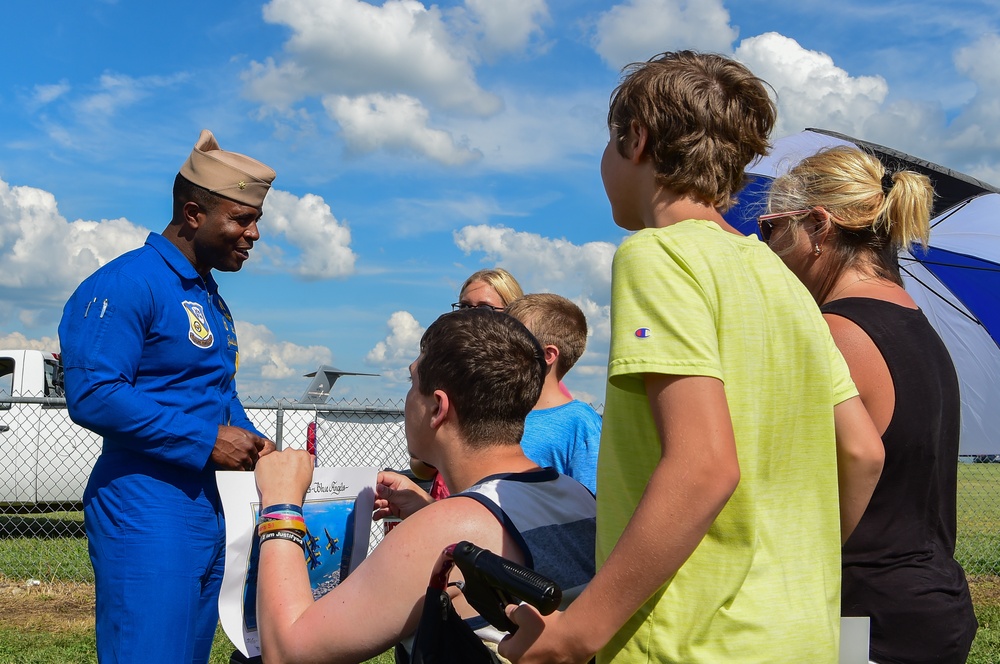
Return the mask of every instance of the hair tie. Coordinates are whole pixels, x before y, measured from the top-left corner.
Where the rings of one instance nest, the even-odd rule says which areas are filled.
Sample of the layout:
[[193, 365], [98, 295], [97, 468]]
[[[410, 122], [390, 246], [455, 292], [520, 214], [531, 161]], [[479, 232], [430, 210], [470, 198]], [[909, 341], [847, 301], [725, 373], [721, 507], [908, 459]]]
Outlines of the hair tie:
[[894, 183], [893, 178], [893, 174], [886, 170], [882, 176], [881, 183], [883, 194], [887, 196], [892, 188]]

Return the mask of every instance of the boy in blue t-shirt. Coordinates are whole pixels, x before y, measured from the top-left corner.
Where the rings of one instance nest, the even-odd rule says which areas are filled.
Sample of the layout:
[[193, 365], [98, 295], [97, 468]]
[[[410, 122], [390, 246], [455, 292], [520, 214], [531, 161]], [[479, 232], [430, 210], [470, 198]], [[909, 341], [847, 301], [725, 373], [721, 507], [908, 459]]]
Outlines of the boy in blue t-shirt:
[[596, 472], [602, 420], [599, 414], [589, 405], [566, 395], [559, 383], [582, 355], [586, 347], [587, 325], [585, 316], [578, 306], [564, 297], [549, 293], [525, 295], [508, 305], [505, 311], [523, 323], [543, 347], [548, 368], [540, 397], [526, 420], [521, 445], [527, 457], [541, 466], [550, 467], [579, 481], [596, 495]]

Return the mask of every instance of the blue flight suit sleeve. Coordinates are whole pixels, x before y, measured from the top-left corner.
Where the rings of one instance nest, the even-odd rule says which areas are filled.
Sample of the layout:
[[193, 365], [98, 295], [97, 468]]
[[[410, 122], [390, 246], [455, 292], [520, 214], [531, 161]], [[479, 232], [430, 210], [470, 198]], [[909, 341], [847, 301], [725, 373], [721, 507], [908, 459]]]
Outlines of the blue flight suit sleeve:
[[[156, 401], [148, 390], [137, 388], [140, 362], [143, 358], [144, 344], [155, 322], [155, 296], [148, 283], [139, 282], [121, 271], [100, 271], [82, 284], [67, 303], [59, 329], [68, 410], [73, 421], [105, 437], [105, 452], [111, 442], [125, 446], [129, 449], [168, 463], [199, 471], [207, 466], [216, 441], [219, 424]], [[252, 428], [232, 389], [234, 414]], [[162, 376], [164, 387], [170, 386], [171, 376]], [[191, 393], [190, 399], [198, 399], [201, 395]]]
[[254, 424], [248, 417], [235, 389], [233, 389], [230, 410], [230, 425], [242, 428], [256, 434], [262, 438], [269, 438], [267, 435], [259, 431]]

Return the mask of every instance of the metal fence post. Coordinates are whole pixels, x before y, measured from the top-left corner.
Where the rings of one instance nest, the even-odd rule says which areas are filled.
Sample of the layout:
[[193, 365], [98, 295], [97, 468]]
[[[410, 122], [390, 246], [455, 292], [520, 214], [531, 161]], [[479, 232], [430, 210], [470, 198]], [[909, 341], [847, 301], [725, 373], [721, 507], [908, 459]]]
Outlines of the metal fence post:
[[275, 436], [274, 442], [277, 450], [283, 450], [283, 445], [282, 441], [283, 433], [283, 421], [284, 409], [283, 404], [279, 399], [276, 413]]

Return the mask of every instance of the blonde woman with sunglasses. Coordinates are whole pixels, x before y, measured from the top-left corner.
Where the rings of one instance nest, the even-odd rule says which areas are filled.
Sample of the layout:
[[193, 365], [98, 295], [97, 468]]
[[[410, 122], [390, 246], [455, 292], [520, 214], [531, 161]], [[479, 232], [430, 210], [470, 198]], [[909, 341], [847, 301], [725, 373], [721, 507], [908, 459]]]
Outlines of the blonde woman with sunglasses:
[[904, 290], [897, 261], [899, 251], [928, 241], [933, 189], [927, 177], [911, 171], [888, 172], [878, 159], [855, 148], [832, 148], [805, 159], [772, 184], [768, 213], [759, 218], [761, 235], [804, 284], [821, 307], [836, 342], [845, 357], [861, 398], [881, 435], [885, 456], [883, 471], [866, 510], [843, 548], [842, 613], [846, 616], [871, 616], [870, 659], [877, 663], [965, 663], [977, 626], [964, 572], [954, 557], [956, 534], [956, 493], [960, 405], [958, 380], [947, 349], [913, 299]]

